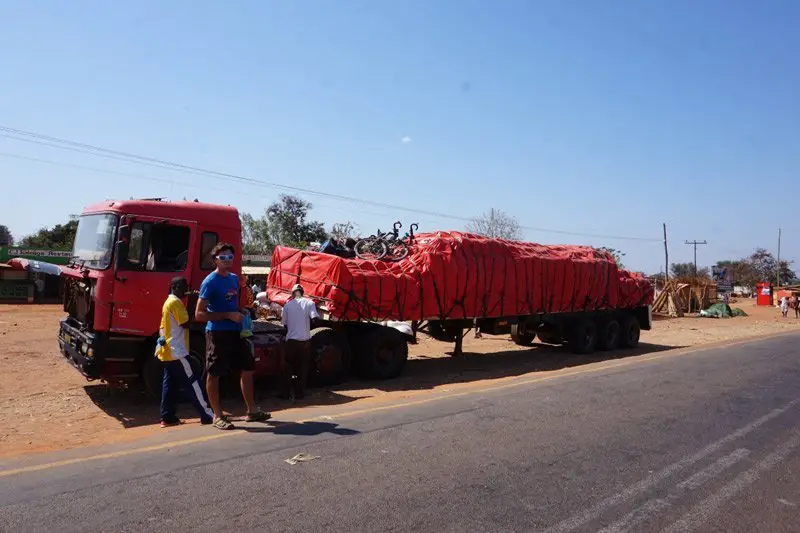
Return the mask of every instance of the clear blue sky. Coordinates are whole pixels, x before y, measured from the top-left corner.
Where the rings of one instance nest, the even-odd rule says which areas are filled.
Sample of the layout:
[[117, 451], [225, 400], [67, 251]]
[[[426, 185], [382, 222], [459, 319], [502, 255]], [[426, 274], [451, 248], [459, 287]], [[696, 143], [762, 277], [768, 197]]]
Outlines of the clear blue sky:
[[[783, 227], [782, 256], [800, 260], [797, 196], [800, 161], [800, 3], [793, 1], [560, 0], [254, 1], [24, 2], [0, 0], [0, 124], [269, 181], [469, 217], [494, 207], [516, 216], [523, 225], [592, 233], [660, 238], [662, 221], [668, 223], [671, 261], [691, 260], [687, 239], [708, 239], [698, 256], [700, 265], [747, 254], [758, 245], [776, 251], [778, 227]], [[156, 196], [187, 197], [234, 205], [247, 212], [257, 212], [279, 195], [278, 190], [149, 168], [0, 137], [0, 219], [18, 237], [79, 212], [84, 204], [106, 198]], [[397, 219], [419, 219], [422, 229], [462, 229], [459, 221], [412, 215], [310, 196], [314, 217], [329, 223], [351, 219], [367, 232]], [[607, 245], [624, 250], [629, 267], [653, 272], [663, 264], [663, 246], [658, 242], [623, 241], [525, 231], [529, 240]], [[152, 181], [12, 158], [8, 154], [105, 169], [163, 180]]]

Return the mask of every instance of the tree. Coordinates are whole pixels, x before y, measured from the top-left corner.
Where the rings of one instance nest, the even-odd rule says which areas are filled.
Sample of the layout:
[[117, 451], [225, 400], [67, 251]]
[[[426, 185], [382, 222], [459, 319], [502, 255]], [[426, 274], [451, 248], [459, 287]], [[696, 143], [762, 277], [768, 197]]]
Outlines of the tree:
[[600, 247], [599, 249], [604, 251], [612, 255], [619, 269], [624, 269], [625, 267], [622, 259], [626, 254], [616, 249], [608, 247]]
[[75, 238], [78, 224], [78, 220], [72, 220], [64, 224], [57, 224], [51, 229], [45, 227], [41, 229], [36, 233], [25, 237], [20, 241], [19, 245], [23, 247], [38, 248], [56, 248], [71, 249]]
[[13, 236], [7, 226], [4, 225], [0, 225], [0, 246], [14, 246], [14, 240]]
[[298, 197], [289, 195], [282, 195], [279, 201], [268, 206], [262, 218], [256, 218], [249, 214], [241, 214], [243, 237], [244, 253], [271, 253], [275, 246], [280, 245], [303, 248], [311, 242], [326, 240], [328, 235], [322, 222], [307, 220], [308, 212], [312, 209], [312, 204]]
[[468, 223], [467, 228], [468, 232], [491, 238], [497, 238], [511, 240], [521, 240], [521, 228], [516, 218], [501, 211], [492, 208], [488, 213], [484, 213], [474, 218]]
[[[770, 282], [774, 280], [778, 277], [778, 262], [767, 249], [757, 248], [748, 260], [755, 275], [753, 280], [753, 284], [760, 281], [765, 282]], [[780, 284], [788, 284], [796, 278], [796, 274], [790, 267], [791, 263], [787, 261], [780, 261]]]
[[710, 278], [710, 269], [707, 267], [698, 268], [696, 276], [694, 270], [695, 268], [694, 263], [688, 262], [686, 263], [671, 263], [670, 268], [671, 276], [675, 278]]
[[728, 268], [732, 270], [734, 284], [738, 285], [753, 286], [758, 280], [754, 270], [750, 262], [746, 259], [742, 259], [738, 260], [730, 260], [718, 261], [716, 265], [719, 268]]
[[331, 228], [330, 236], [338, 242], [343, 244], [348, 238], [354, 238], [356, 233], [356, 228], [353, 222], [348, 221], [343, 223], [334, 223]]

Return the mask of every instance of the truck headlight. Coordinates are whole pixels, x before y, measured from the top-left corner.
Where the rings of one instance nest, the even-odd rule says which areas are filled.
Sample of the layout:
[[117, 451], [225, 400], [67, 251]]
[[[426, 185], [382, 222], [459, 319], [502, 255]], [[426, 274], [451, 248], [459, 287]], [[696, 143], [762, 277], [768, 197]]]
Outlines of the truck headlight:
[[88, 348], [89, 347], [85, 344], [82, 344], [81, 349], [81, 350], [84, 355], [87, 354]]

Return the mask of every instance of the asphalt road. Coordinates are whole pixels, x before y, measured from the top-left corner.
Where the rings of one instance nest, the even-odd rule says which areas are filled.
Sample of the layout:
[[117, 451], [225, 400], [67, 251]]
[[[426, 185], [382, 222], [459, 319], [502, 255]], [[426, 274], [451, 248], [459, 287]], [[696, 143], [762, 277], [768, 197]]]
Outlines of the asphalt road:
[[[579, 531], [714, 531], [725, 532], [800, 532], [800, 334], [762, 341], [683, 353], [666, 352], [574, 368], [556, 378], [526, 376], [503, 386], [429, 398], [402, 406], [330, 411], [330, 417], [299, 424], [254, 427], [223, 438], [205, 429], [176, 434], [213, 440], [153, 445], [150, 451], [122, 448], [88, 461], [76, 451], [58, 463], [40, 468], [35, 461], [0, 465], [0, 529], [7, 531], [438, 531], [545, 531], [552, 533]], [[320, 458], [291, 466], [283, 461], [301, 451]]]

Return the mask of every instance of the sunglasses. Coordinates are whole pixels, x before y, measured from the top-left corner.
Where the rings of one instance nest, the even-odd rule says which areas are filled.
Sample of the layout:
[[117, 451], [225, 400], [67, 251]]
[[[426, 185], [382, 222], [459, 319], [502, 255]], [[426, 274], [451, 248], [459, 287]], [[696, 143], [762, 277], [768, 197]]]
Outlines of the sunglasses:
[[223, 261], [232, 261], [234, 258], [234, 254], [221, 254], [216, 256], [217, 259]]

